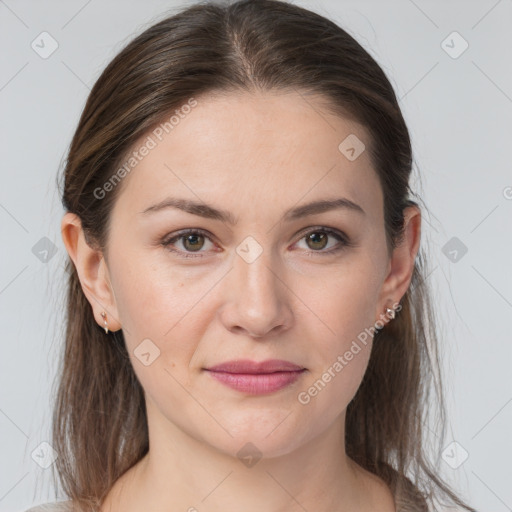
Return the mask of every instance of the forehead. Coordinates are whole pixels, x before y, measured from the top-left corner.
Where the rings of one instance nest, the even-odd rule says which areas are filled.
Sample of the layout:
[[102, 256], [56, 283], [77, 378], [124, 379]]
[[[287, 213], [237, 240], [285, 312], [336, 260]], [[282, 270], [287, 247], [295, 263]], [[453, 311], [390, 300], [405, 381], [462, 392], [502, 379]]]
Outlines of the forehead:
[[[116, 208], [128, 208], [139, 211], [169, 196], [201, 200], [233, 211], [238, 218], [245, 205], [264, 207], [268, 210], [282, 210], [291, 205], [316, 199], [343, 196], [361, 205], [365, 210], [378, 216], [382, 206], [381, 190], [377, 176], [372, 167], [367, 149], [370, 143], [366, 129], [359, 124], [328, 112], [319, 98], [297, 92], [268, 93], [238, 93], [211, 95], [195, 98], [195, 107], [183, 109], [171, 120], [172, 113], [163, 120], [161, 124], [144, 135], [131, 150], [139, 153], [137, 163], [124, 179]], [[351, 146], [361, 153], [355, 159], [351, 158]], [[143, 146], [150, 148], [140, 155]]]

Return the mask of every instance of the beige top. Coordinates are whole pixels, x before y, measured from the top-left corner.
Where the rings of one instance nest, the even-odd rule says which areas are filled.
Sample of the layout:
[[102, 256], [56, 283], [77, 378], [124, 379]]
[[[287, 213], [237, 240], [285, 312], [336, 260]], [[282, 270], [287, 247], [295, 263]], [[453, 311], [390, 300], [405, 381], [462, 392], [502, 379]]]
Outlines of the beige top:
[[48, 503], [36, 506], [27, 510], [26, 512], [72, 512], [71, 501], [63, 501], [57, 502]]

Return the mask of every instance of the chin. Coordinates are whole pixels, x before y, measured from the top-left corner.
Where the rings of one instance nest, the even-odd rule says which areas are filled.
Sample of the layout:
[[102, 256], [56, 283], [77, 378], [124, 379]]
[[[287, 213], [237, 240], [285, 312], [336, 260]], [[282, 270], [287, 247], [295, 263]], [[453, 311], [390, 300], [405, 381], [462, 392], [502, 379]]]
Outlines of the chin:
[[263, 413], [238, 416], [237, 421], [229, 422], [225, 420], [221, 422], [231, 435], [223, 435], [209, 443], [216, 446], [218, 450], [223, 452], [232, 457], [241, 458], [245, 456], [268, 459], [287, 455], [299, 447], [309, 437], [314, 436], [304, 431], [304, 424], [300, 427], [292, 419], [293, 413], [286, 419], [289, 412], [281, 413], [276, 416], [275, 411], [267, 416]]

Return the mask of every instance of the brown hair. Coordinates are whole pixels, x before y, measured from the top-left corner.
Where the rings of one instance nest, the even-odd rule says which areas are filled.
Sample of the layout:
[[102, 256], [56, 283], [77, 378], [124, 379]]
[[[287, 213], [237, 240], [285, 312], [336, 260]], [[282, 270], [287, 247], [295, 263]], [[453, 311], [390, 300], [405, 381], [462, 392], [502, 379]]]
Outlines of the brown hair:
[[[397, 246], [403, 235], [404, 207], [417, 204], [408, 185], [413, 161], [410, 138], [392, 86], [381, 68], [354, 38], [333, 22], [306, 9], [277, 0], [245, 0], [223, 5], [210, 2], [194, 5], [151, 26], [126, 46], [104, 70], [91, 91], [70, 146], [63, 177], [62, 200], [65, 210], [79, 215], [88, 243], [106, 253], [111, 210], [121, 187], [115, 187], [99, 200], [95, 191], [109, 180], [135, 142], [190, 98], [218, 92], [289, 90], [319, 94], [334, 113], [354, 120], [367, 128], [370, 138], [367, 148], [383, 189], [385, 229], [389, 248]], [[435, 322], [424, 272], [425, 254], [420, 248], [409, 289], [401, 300], [402, 309], [395, 319], [377, 333], [368, 367], [356, 396], [348, 406], [346, 418], [346, 454], [364, 468], [382, 478], [394, 493], [398, 511], [427, 510], [427, 503], [441, 496], [473, 512], [436, 474], [445, 433], [445, 409], [440, 374]], [[65, 344], [52, 425], [53, 446], [57, 453], [55, 481], [80, 510], [97, 510], [116, 480], [149, 451], [144, 392], [132, 368], [121, 331], [106, 334], [96, 322], [71, 259], [67, 260], [69, 274]], [[425, 452], [426, 414], [437, 410], [437, 465], [430, 462]]]

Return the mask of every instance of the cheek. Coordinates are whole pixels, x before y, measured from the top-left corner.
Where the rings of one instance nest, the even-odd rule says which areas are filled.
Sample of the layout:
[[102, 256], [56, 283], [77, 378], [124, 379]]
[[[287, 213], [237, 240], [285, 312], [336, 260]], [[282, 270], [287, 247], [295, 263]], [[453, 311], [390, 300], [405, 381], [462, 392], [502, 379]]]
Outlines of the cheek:
[[[310, 367], [314, 370], [307, 382], [308, 387], [301, 390], [305, 392], [304, 400], [308, 405], [320, 409], [330, 418], [343, 410], [352, 399], [360, 385], [368, 364], [372, 345], [375, 306], [379, 290], [379, 271], [370, 258], [362, 257], [349, 266], [342, 266], [320, 285], [314, 288], [309, 287], [307, 304], [316, 315], [308, 315], [311, 319], [304, 327], [309, 331], [308, 338], [314, 341], [315, 349], [311, 354], [314, 362]], [[300, 293], [306, 293], [304, 288]]]
[[[211, 303], [212, 291], [212, 284], [220, 278], [211, 274], [201, 276], [196, 272], [182, 268], [173, 268], [171, 264], [160, 261], [160, 255], [156, 258], [132, 254], [130, 258], [119, 258], [113, 267], [112, 283], [116, 292], [116, 300], [127, 347], [135, 370], [144, 386], [151, 390], [152, 383], [158, 388], [160, 379], [170, 380], [166, 368], [186, 386], [191, 378], [189, 367], [208, 323], [211, 322], [215, 309], [219, 305]], [[141, 351], [159, 354], [147, 368], [137, 358]]]
[[127, 332], [154, 338], [162, 342], [172, 334], [174, 330], [178, 329], [182, 320], [186, 321], [188, 313], [193, 310], [205, 292], [205, 284], [199, 279], [193, 279], [185, 272], [177, 270], [170, 265], [161, 262], [155, 263], [155, 258], [144, 254], [135, 254], [128, 257], [118, 258], [117, 262], [112, 265], [114, 269], [112, 282], [115, 289], [119, 315], [123, 327]]
[[337, 416], [343, 412], [354, 397], [360, 385], [366, 371], [372, 347], [372, 339], [370, 334], [362, 331], [354, 324], [340, 326], [337, 337], [332, 337], [330, 343], [325, 343], [321, 350], [321, 359], [305, 381], [297, 396], [298, 402], [313, 416], [318, 419], [318, 428], [329, 425]]
[[341, 351], [355, 338], [361, 333], [373, 326], [375, 319], [375, 309], [381, 288], [380, 277], [380, 268], [376, 266], [370, 255], [365, 255], [361, 252], [353, 258], [344, 260], [338, 267], [329, 272], [329, 276], [316, 282], [310, 279], [301, 281], [302, 287], [293, 290], [300, 298], [304, 297], [303, 301], [317, 319], [317, 324], [322, 327], [324, 344], [321, 351], [332, 354]]
[[309, 426], [306, 435], [311, 437], [327, 430], [338, 420], [344, 418], [346, 409], [354, 397], [359, 388], [367, 367], [371, 348], [370, 343], [364, 344], [360, 343], [354, 344], [345, 340], [339, 340], [337, 345], [340, 350], [332, 350], [319, 371], [313, 373], [304, 382], [304, 386], [298, 391], [297, 398], [300, 418], [314, 418], [314, 424]]

